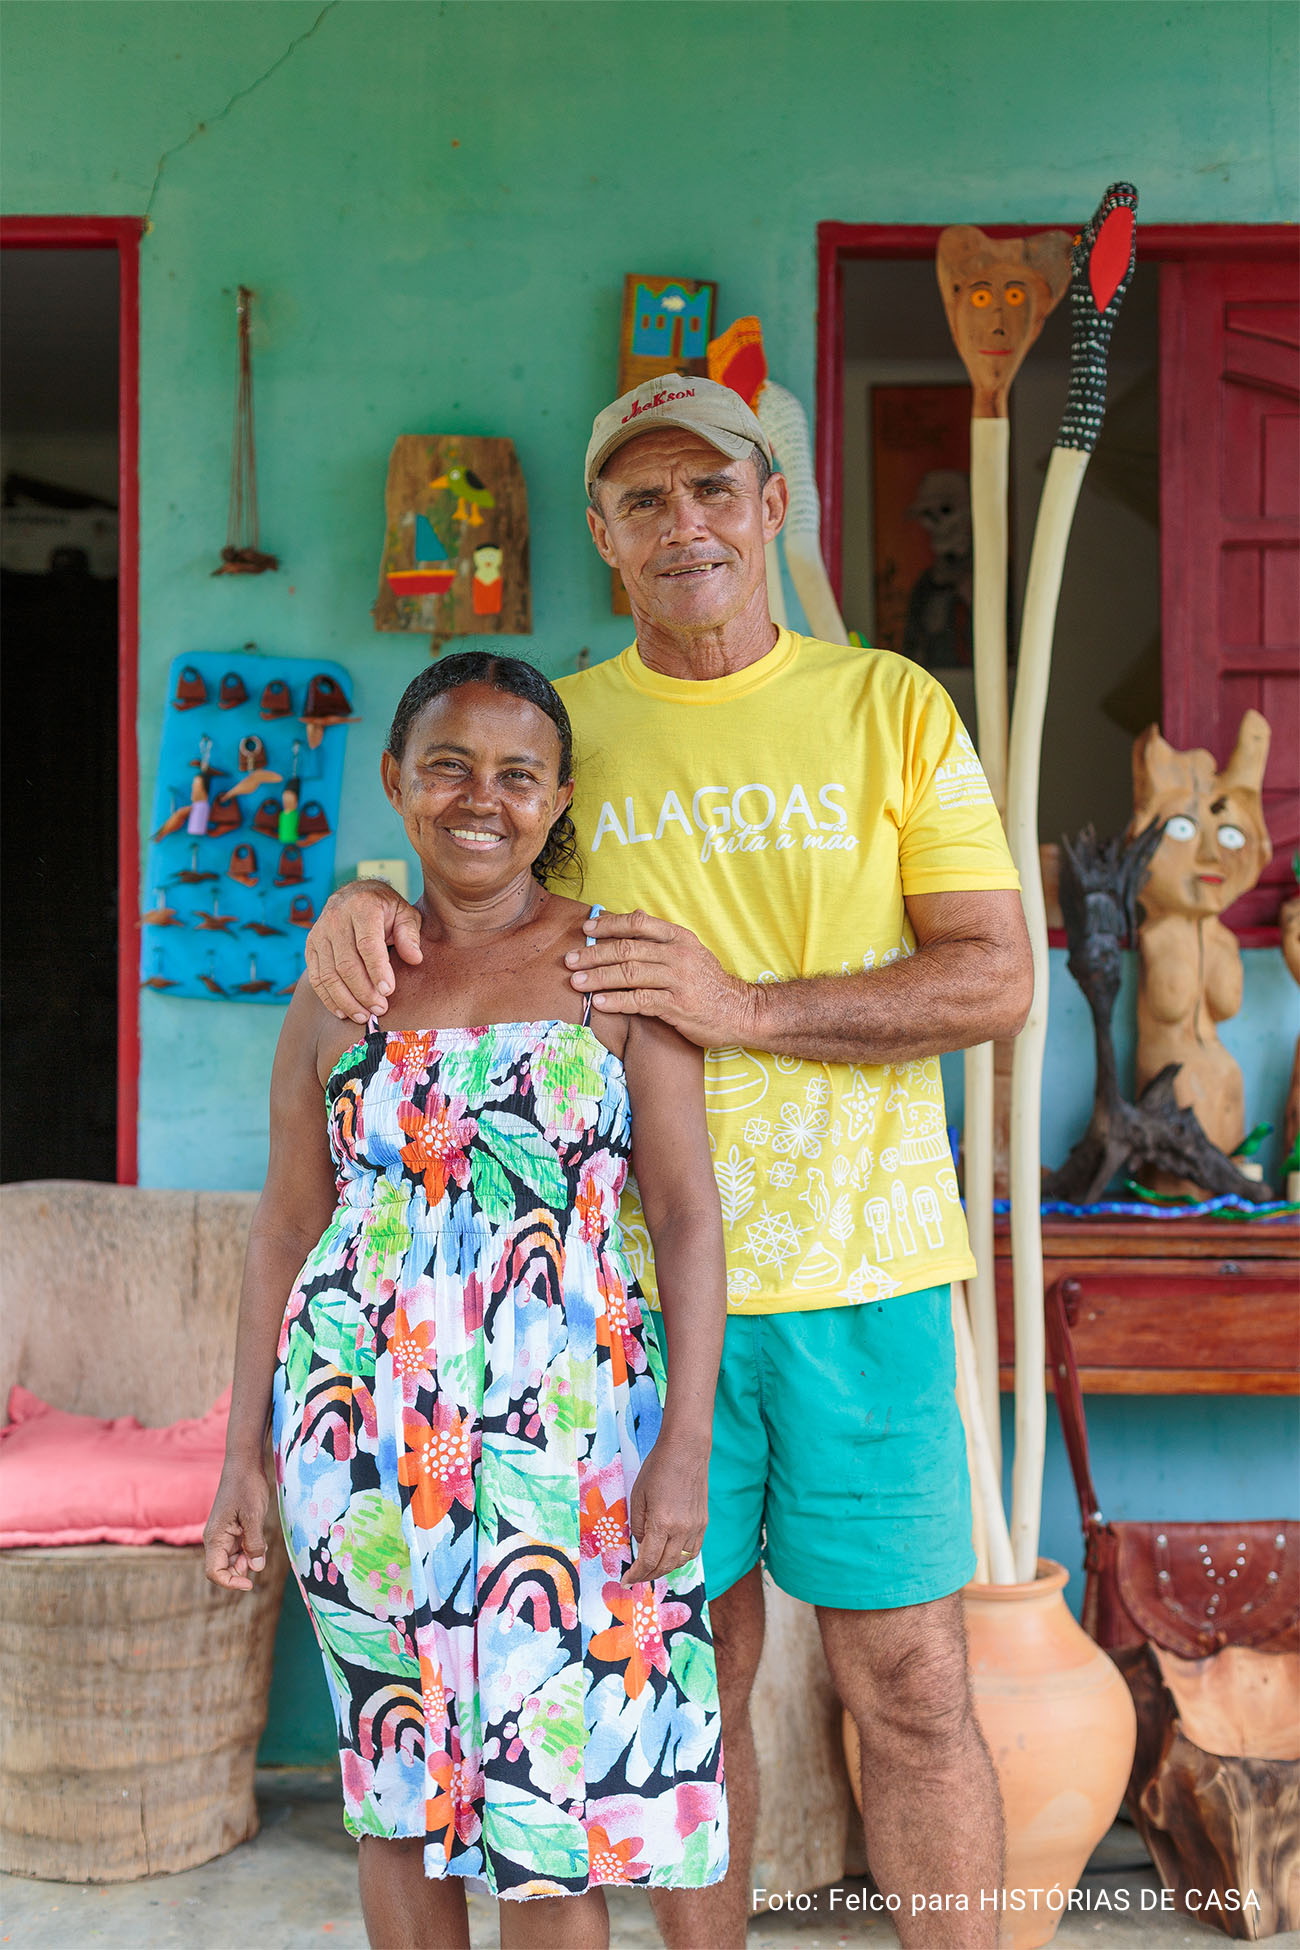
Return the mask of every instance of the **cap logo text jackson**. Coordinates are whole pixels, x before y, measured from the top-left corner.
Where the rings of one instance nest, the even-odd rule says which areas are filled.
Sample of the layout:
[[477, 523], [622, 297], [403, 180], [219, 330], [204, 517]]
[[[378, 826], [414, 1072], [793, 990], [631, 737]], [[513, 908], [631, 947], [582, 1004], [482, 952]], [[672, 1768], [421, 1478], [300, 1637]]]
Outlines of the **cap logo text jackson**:
[[695, 389], [686, 389], [678, 392], [657, 392], [651, 400], [643, 402], [636, 402], [628, 414], [623, 416], [620, 424], [625, 425], [639, 415], [671, 402], [695, 397]]

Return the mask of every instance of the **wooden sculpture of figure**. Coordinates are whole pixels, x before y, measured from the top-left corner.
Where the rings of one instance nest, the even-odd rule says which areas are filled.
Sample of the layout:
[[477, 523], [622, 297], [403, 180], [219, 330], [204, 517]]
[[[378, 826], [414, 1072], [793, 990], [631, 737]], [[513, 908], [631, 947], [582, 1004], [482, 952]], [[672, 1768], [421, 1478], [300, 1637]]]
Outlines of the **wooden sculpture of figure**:
[[182, 829], [195, 838], [202, 837], [209, 832], [212, 813], [212, 789], [214, 780], [225, 773], [211, 764], [212, 740], [204, 736], [200, 741], [200, 757], [191, 762], [195, 775], [191, 783], [189, 803], [174, 809], [152, 837], [157, 840]]
[[[820, 502], [813, 469], [807, 419], [796, 396], [769, 378], [759, 318], [747, 315], [734, 321], [727, 331], [708, 345], [708, 377], [738, 393], [757, 415], [788, 487], [789, 503], [781, 533], [786, 565], [812, 635], [819, 640], [847, 644], [849, 640], [820, 551]], [[787, 619], [774, 542], [766, 548], [770, 610], [774, 621], [783, 626]]]
[[[1018, 239], [995, 240], [973, 225], [957, 225], [940, 232], [935, 268], [949, 328], [972, 385], [971, 456], [968, 527], [972, 561], [972, 641], [979, 756], [998, 810], [1005, 818], [1008, 762], [1007, 607], [1009, 476], [1009, 392], [1023, 360], [1068, 287], [1071, 274], [1071, 236], [1060, 229]], [[964, 1153], [967, 1214], [977, 1271], [969, 1287], [970, 1314], [985, 1431], [996, 1471], [1000, 1466], [999, 1354], [994, 1269], [995, 1058], [991, 1043], [964, 1052]]]
[[281, 809], [277, 819], [276, 837], [285, 844], [298, 842], [299, 836], [300, 812], [300, 781], [296, 774], [284, 782], [281, 797]]
[[[1049, 985], [1048, 938], [1037, 829], [1042, 740], [1057, 606], [1075, 504], [1105, 412], [1106, 368], [1111, 331], [1134, 270], [1137, 192], [1123, 182], [1110, 185], [1088, 224], [1072, 240], [1063, 232], [996, 241], [972, 226], [952, 226], [940, 235], [935, 268], [954, 341], [972, 382], [971, 495], [973, 547], [973, 655], [980, 759], [1004, 821], [1019, 876], [1035, 971], [1034, 1002], [1013, 1054], [1010, 1143], [1011, 1230], [1015, 1328], [1016, 1435], [1011, 1531], [1017, 1578], [1033, 1580], [1037, 1556], [1046, 1427], [1041, 1210], [1041, 1099]], [[1052, 306], [1068, 287], [1071, 298], [1070, 380], [1066, 408], [1052, 449], [1034, 533], [1021, 626], [1014, 714], [1008, 731], [1006, 692], [1007, 524], [1010, 384]], [[971, 1323], [988, 1444], [996, 1461], [998, 1404], [996, 1308], [992, 1276], [993, 1055], [984, 1048], [966, 1052], [966, 1195], [977, 1275], [971, 1286]]]
[[1253, 708], [1244, 714], [1231, 758], [1220, 772], [1207, 750], [1175, 751], [1152, 724], [1134, 744], [1134, 834], [1159, 821], [1164, 829], [1140, 896], [1137, 1080], [1139, 1089], [1169, 1063], [1180, 1065], [1174, 1085], [1176, 1101], [1193, 1109], [1206, 1135], [1223, 1153], [1232, 1154], [1246, 1133], [1241, 1069], [1218, 1038], [1217, 1024], [1237, 1014], [1242, 1000], [1242, 964], [1237, 941], [1218, 916], [1257, 882], [1273, 851], [1261, 806], [1261, 787], [1269, 746], [1269, 726]]
[[1059, 1170], [1044, 1174], [1043, 1195], [1077, 1204], [1102, 1199], [1115, 1179], [1127, 1180], [1147, 1171], [1165, 1184], [1191, 1183], [1213, 1194], [1230, 1194], [1259, 1203], [1271, 1194], [1262, 1181], [1247, 1176], [1206, 1137], [1193, 1110], [1175, 1095], [1181, 1064], [1172, 1060], [1145, 1081], [1133, 1103], [1122, 1092], [1110, 1023], [1122, 980], [1122, 950], [1136, 937], [1138, 909], [1152, 857], [1164, 843], [1164, 829], [1157, 819], [1138, 833], [1099, 843], [1091, 827], [1061, 842], [1060, 897], [1069, 948], [1068, 968], [1084, 995], [1093, 1018], [1096, 1062], [1093, 1109], [1088, 1126]]

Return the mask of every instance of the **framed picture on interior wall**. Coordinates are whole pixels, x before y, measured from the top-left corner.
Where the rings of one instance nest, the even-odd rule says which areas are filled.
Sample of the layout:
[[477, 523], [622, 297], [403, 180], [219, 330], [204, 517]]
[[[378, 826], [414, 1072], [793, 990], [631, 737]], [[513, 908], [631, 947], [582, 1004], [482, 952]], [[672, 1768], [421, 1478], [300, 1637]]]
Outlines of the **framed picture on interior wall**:
[[970, 506], [970, 389], [965, 384], [887, 384], [870, 389], [867, 409], [875, 607], [874, 644], [904, 654], [931, 671], [969, 668], [972, 663], [971, 616], [972, 548]]

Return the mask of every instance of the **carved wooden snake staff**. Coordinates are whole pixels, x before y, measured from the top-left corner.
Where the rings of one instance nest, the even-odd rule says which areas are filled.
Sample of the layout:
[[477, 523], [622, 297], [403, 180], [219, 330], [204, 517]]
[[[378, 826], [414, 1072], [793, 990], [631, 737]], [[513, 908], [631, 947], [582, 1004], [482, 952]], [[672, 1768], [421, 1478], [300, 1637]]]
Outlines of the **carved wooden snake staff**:
[[1056, 615], [1067, 545], [1082, 480], [1103, 422], [1109, 338], [1135, 264], [1137, 192], [1130, 184], [1112, 184], [1073, 249], [1070, 295], [1072, 321], [1070, 385], [1065, 413], [1050, 459], [1034, 536], [1025, 599], [1010, 737], [1007, 796], [1007, 834], [1019, 874], [1034, 963], [1034, 998], [1013, 1057], [1010, 1178], [1015, 1322], [1016, 1443], [1013, 1470], [1011, 1537], [1018, 1580], [1033, 1580], [1036, 1571], [1046, 1427], [1041, 1202], [1041, 1091], [1048, 1008], [1049, 970], [1045, 904], [1038, 850], [1038, 806], [1042, 737]]

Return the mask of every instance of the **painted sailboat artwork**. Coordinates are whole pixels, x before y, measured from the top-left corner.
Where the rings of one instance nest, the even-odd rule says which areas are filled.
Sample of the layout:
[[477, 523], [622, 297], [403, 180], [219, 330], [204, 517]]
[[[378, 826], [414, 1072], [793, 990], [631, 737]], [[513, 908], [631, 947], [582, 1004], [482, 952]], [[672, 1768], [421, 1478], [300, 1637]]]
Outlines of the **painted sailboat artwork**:
[[456, 576], [456, 565], [448, 559], [447, 551], [427, 517], [421, 514], [415, 514], [414, 567], [407, 570], [388, 570], [385, 577], [397, 597], [418, 597], [445, 593], [451, 586]]

